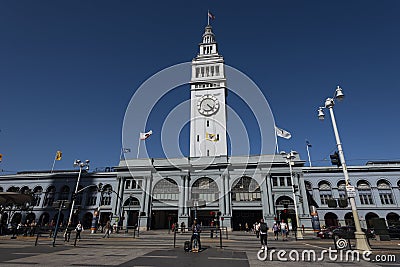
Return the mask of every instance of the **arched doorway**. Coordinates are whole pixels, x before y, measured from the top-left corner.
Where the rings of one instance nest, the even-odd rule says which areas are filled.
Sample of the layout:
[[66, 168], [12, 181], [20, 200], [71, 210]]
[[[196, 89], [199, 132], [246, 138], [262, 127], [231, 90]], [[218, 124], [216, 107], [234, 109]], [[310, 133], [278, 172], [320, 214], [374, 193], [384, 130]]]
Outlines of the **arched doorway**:
[[280, 221], [284, 220], [285, 222], [289, 224], [289, 228], [291, 223], [292, 227], [296, 227], [296, 215], [294, 207], [294, 202], [292, 198], [288, 196], [280, 196], [275, 202], [275, 206], [277, 214], [277, 220]]
[[353, 226], [355, 225], [353, 216], [352, 212], [347, 212], [349, 213], [346, 213], [344, 217], [346, 226]]
[[124, 202], [123, 208], [127, 215], [127, 227], [129, 228], [133, 228], [133, 227], [138, 225], [139, 222], [138, 221], [140, 208], [140, 204], [139, 200], [135, 197], [131, 196]]
[[391, 212], [389, 213], [388, 213], [386, 217], [388, 227], [389, 226], [393, 226], [400, 225], [400, 218], [399, 214]]
[[84, 229], [90, 229], [92, 224], [93, 214], [90, 212], [86, 212], [88, 213], [85, 213], [82, 219], [82, 225]]
[[34, 220], [35, 222], [36, 217], [35, 213], [30, 212], [32, 213], [27, 214], [26, 219], [26, 223], [29, 224], [33, 222]]
[[371, 220], [377, 218], [378, 218], [380, 217], [376, 214], [372, 212], [370, 212], [365, 215], [366, 225], [367, 223], [367, 228], [369, 228], [373, 227], [373, 224]]
[[231, 192], [233, 205], [232, 212], [232, 226], [233, 230], [240, 230], [245, 228], [246, 223], [251, 228], [255, 222], [259, 222], [262, 217], [261, 200], [261, 193], [260, 186], [255, 179], [246, 176], [242, 176], [236, 180], [233, 184]]
[[329, 212], [325, 214], [324, 218], [325, 222], [325, 226], [328, 227], [332, 226], [336, 226], [340, 225], [338, 223], [338, 217], [335, 213]]
[[[216, 217], [213, 214], [219, 210], [218, 205], [219, 193], [219, 189], [217, 183], [212, 179], [208, 177], [203, 177], [196, 180], [193, 184], [191, 190], [191, 200], [204, 200], [208, 208], [207, 210], [203, 209], [197, 209], [197, 216], [198, 222], [204, 225], [210, 225], [211, 221]], [[189, 225], [191, 225], [195, 216], [195, 210], [193, 207], [192, 210]], [[214, 210], [210, 210], [210, 207], [216, 209]]]
[[38, 222], [38, 226], [39, 225], [43, 226], [48, 224], [49, 222], [49, 217], [50, 219], [49, 213], [45, 212], [44, 213], [43, 212], [39, 218]]
[[[64, 215], [62, 211], [60, 214], [59, 223], [59, 225], [65, 225], [64, 222]], [[55, 225], [57, 222], [59, 212], [57, 212], [54, 216], [52, 220], [52, 222], [53, 220]]]
[[178, 210], [179, 202], [178, 204], [179, 196], [179, 188], [177, 184], [173, 179], [169, 178], [164, 178], [158, 182], [154, 187], [153, 192], [153, 204], [151, 220], [151, 229], [166, 229], [172, 225], [172, 223], [178, 222]]

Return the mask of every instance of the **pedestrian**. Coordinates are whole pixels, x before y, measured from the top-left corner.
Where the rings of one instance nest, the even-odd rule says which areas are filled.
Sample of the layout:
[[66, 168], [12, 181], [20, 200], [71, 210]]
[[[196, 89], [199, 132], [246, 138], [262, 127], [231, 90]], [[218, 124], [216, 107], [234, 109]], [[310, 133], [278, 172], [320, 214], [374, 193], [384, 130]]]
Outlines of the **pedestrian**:
[[112, 227], [111, 229], [111, 222], [109, 221], [107, 221], [106, 226], [105, 224], [104, 229], [105, 233], [103, 237], [104, 239], [107, 235], [107, 238], [109, 238]]
[[68, 242], [70, 241], [70, 237], [72, 232], [74, 228], [72, 225], [68, 224], [66, 230], [64, 234], [64, 242]]
[[260, 224], [257, 222], [256, 222], [254, 227], [255, 231], [256, 237], [259, 238], [260, 232]]
[[279, 234], [280, 229], [279, 228], [278, 224], [275, 222], [273, 226], [274, 238], [274, 240], [278, 240]]
[[79, 239], [80, 241], [81, 237], [81, 232], [84, 230], [82, 225], [80, 221], [78, 221], [78, 223], [75, 229], [76, 231], [76, 239]]
[[192, 245], [193, 240], [196, 239], [197, 239], [198, 243], [198, 249], [201, 250], [201, 243], [200, 238], [201, 228], [199, 224], [198, 224], [196, 219], [195, 219], [192, 226], [192, 230], [191, 243]]
[[247, 221], [245, 224], [245, 231], [248, 232], [249, 232], [249, 227]]
[[181, 233], [182, 235], [185, 231], [185, 224], [182, 220], [180, 227], [181, 227]]
[[282, 218], [281, 224], [280, 222], [280, 227], [283, 241], [288, 240], [287, 237], [288, 231], [288, 227], [284, 220]]
[[260, 222], [260, 228], [259, 226], [260, 231], [260, 235], [261, 249], [267, 250], [267, 237], [268, 229], [267, 225], [264, 221], [264, 219], [261, 219]]
[[302, 234], [306, 233], [305, 232], [305, 227], [303, 223], [301, 227], [302, 229]]

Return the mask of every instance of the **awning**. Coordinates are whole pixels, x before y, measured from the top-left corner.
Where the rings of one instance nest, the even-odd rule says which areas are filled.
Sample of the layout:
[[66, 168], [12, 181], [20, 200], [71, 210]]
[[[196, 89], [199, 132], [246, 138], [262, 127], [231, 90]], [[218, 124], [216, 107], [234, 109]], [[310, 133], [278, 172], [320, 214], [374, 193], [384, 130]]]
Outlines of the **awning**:
[[22, 205], [26, 203], [31, 202], [34, 200], [34, 197], [30, 195], [12, 192], [0, 192], [0, 205], [5, 206], [3, 205], [8, 205], [12, 204], [17, 205]]

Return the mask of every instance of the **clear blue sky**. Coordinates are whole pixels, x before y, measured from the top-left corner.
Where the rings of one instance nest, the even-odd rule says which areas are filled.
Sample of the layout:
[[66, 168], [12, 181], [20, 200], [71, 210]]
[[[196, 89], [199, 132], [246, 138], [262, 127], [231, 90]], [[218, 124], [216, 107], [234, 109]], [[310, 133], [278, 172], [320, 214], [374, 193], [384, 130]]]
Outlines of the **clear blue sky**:
[[[56, 164], [56, 169], [71, 169], [74, 159], [91, 159], [91, 168], [118, 165], [121, 146], [121, 129], [125, 110], [136, 89], [150, 76], [166, 67], [191, 60], [196, 54], [207, 19], [207, 8], [217, 17], [212, 23], [220, 51], [226, 63], [244, 72], [262, 89], [272, 109], [277, 125], [292, 132], [292, 140], [279, 140], [280, 150], [297, 150], [303, 159], [307, 159], [305, 138], [312, 144], [311, 156], [316, 165], [331, 165], [325, 160], [336, 147], [329, 117], [322, 123], [316, 118], [316, 110], [326, 98], [332, 96], [337, 83], [341, 85], [346, 95], [345, 101], [334, 106], [347, 161], [350, 165], [363, 164], [368, 160], [399, 160], [400, 147], [397, 135], [400, 129], [397, 104], [400, 98], [400, 1], [395, 0], [277, 1], [202, 1], [26, 1], [0, 0], [0, 152], [4, 156], [0, 168], [6, 171], [41, 170], [50, 169], [56, 150], [63, 150], [63, 159]], [[174, 108], [173, 102], [189, 97], [189, 86], [186, 94], [181, 94], [181, 99], [171, 98], [166, 106]], [[150, 156], [161, 158], [162, 154], [154, 144]], [[156, 131], [152, 139], [157, 140]]]

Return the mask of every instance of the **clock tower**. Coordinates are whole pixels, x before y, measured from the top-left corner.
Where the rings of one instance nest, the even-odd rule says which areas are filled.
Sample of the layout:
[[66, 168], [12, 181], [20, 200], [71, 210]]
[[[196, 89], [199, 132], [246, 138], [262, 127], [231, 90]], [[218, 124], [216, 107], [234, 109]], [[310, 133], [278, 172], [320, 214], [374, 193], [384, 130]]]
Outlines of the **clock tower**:
[[191, 96], [191, 110], [190, 133], [190, 157], [210, 157], [227, 155], [226, 124], [226, 81], [223, 58], [218, 52], [217, 45], [214, 34], [210, 25], [206, 25], [202, 40], [199, 46], [199, 53], [192, 61]]

